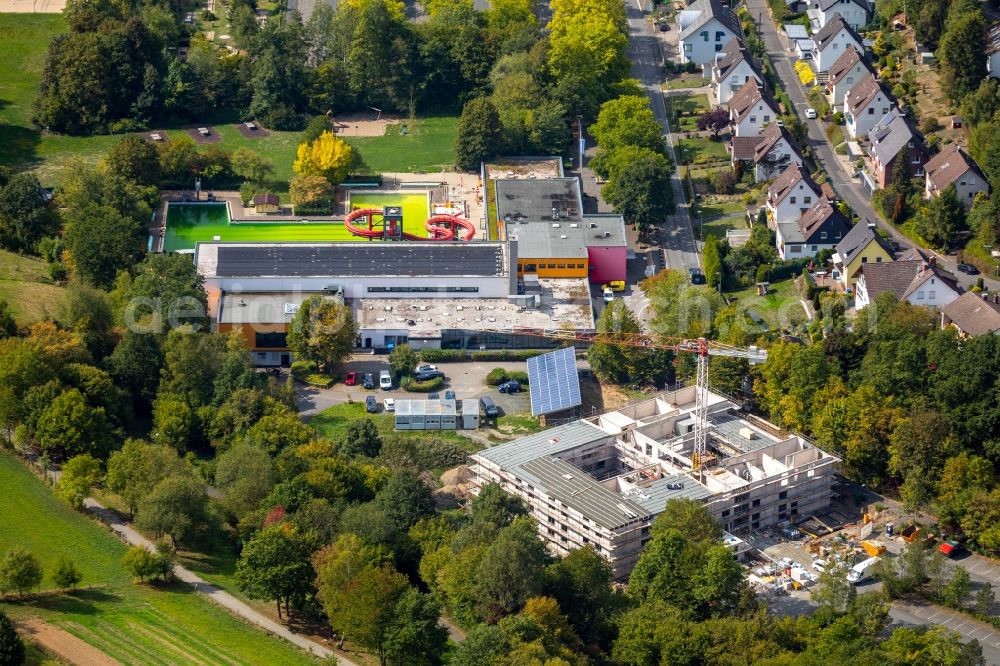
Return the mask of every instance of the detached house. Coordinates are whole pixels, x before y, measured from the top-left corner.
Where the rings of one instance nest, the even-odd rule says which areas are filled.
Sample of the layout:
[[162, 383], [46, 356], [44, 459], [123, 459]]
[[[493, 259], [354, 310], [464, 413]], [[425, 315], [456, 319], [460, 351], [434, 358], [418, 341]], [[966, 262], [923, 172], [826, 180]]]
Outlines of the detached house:
[[735, 93], [752, 80], [758, 84], [763, 84], [763, 78], [753, 61], [752, 56], [738, 39], [734, 38], [724, 46], [722, 53], [717, 57], [712, 67], [712, 82], [719, 104], [728, 104]]
[[954, 279], [941, 271], [934, 265], [926, 261], [913, 260], [887, 263], [869, 263], [862, 266], [857, 280], [855, 294], [855, 306], [857, 310], [863, 309], [882, 293], [892, 292], [900, 302], [906, 300], [912, 304], [938, 308], [948, 305], [959, 297], [959, 289]]
[[857, 84], [869, 74], [874, 74], [860, 52], [852, 46], [848, 46], [844, 53], [836, 60], [829, 70], [829, 77], [826, 84], [826, 91], [829, 96], [832, 105], [839, 108], [843, 103], [846, 95]]
[[763, 127], [776, 122], [779, 116], [778, 105], [770, 96], [765, 94], [763, 86], [754, 80], [750, 80], [741, 87], [729, 101], [730, 121], [734, 137], [758, 136]]
[[1000, 297], [970, 292], [966, 292], [941, 309], [942, 320], [941, 325], [942, 329], [950, 327], [955, 328], [959, 333], [960, 337], [965, 338], [988, 334], [995, 335], [1000, 334]]
[[775, 123], [764, 128], [760, 135], [760, 140], [754, 148], [753, 161], [756, 182], [762, 182], [775, 177], [791, 164], [794, 163], [801, 166], [803, 161], [787, 132]]
[[810, 5], [806, 12], [814, 28], [820, 29], [829, 23], [836, 15], [840, 15], [854, 30], [859, 30], [868, 23], [871, 15], [871, 9], [868, 4], [867, 0], [810, 0]]
[[816, 203], [822, 198], [821, 190], [806, 172], [797, 164], [793, 163], [778, 176], [768, 189], [766, 205], [769, 226], [773, 228], [779, 224], [793, 222], [797, 220]]
[[846, 94], [844, 105], [846, 121], [846, 128], [851, 138], [855, 139], [865, 136], [889, 111], [894, 104], [873, 74], [869, 73], [865, 76]]
[[813, 36], [814, 47], [813, 52], [813, 61], [817, 72], [827, 72], [850, 45], [860, 52], [864, 53], [863, 41], [857, 33], [840, 15], [835, 13], [831, 19]]
[[780, 257], [784, 260], [815, 256], [819, 252], [826, 249], [833, 249], [847, 234], [851, 228], [850, 221], [840, 211], [824, 198], [804, 213], [796, 221], [777, 224], [775, 243]]
[[892, 181], [894, 168], [900, 159], [908, 160], [913, 176], [918, 177], [924, 176], [924, 164], [927, 159], [927, 151], [922, 139], [894, 106], [868, 133], [869, 143], [867, 147], [872, 175], [866, 185], [872, 191], [883, 188]]
[[927, 161], [925, 167], [926, 173], [925, 198], [929, 199], [936, 196], [950, 185], [954, 185], [959, 199], [967, 208], [971, 208], [977, 193], [982, 192], [989, 195], [990, 189], [988, 181], [977, 164], [956, 144], [948, 144], [936, 155]]
[[834, 277], [840, 281], [845, 291], [854, 287], [861, 267], [869, 263], [888, 263], [894, 261], [895, 254], [889, 242], [880, 236], [877, 232], [876, 225], [863, 217], [837, 245], [832, 260], [835, 273]]
[[679, 36], [679, 43], [678, 47], [682, 63], [692, 62], [703, 66], [713, 62], [716, 54], [721, 52], [724, 46], [731, 40], [742, 36], [739, 22], [733, 11], [718, 0], [697, 0], [686, 8], [677, 13]]

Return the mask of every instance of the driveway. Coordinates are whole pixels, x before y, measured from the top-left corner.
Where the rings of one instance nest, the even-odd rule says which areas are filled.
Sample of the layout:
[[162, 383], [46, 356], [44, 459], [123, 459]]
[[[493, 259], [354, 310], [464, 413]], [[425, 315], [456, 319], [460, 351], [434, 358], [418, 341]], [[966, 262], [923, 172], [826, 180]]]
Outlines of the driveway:
[[[817, 161], [830, 177], [831, 183], [837, 193], [856, 213], [875, 222], [905, 249], [913, 247], [914, 243], [903, 235], [896, 227], [882, 219], [872, 206], [870, 198], [859, 180], [847, 172], [827, 139], [821, 119], [804, 119], [804, 109], [809, 108], [804, 89], [793, 67], [795, 60], [785, 49], [770, 14], [765, 0], [746, 0], [746, 6], [751, 16], [755, 18], [765, 43], [768, 55], [780, 80], [808, 131], [807, 143], [812, 149]], [[976, 283], [977, 276], [969, 276], [956, 271], [956, 259], [928, 250], [923, 251], [937, 258], [938, 265], [953, 274], [958, 282], [968, 289]], [[988, 278], [984, 280], [992, 290], [1000, 286], [997, 281]]]
[[651, 98], [654, 115], [664, 127], [668, 152], [675, 166], [671, 179], [677, 205], [676, 213], [668, 217], [661, 228], [660, 241], [665, 257], [666, 268], [682, 270], [693, 267], [700, 267], [700, 253], [693, 234], [690, 212], [677, 168], [678, 163], [675, 148], [671, 138], [661, 86], [664, 57], [662, 41], [636, 0], [626, 0], [626, 5], [630, 48], [629, 52], [632, 63], [632, 76], [640, 82]]

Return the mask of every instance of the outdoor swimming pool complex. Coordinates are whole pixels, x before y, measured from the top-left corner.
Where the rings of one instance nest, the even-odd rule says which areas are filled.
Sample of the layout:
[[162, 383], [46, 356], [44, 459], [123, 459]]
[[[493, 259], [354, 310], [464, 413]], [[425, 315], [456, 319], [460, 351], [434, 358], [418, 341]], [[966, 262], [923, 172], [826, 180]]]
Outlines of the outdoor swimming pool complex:
[[[224, 242], [293, 242], [297, 241], [332, 242], [360, 241], [365, 240], [350, 233], [341, 222], [319, 221], [231, 222], [227, 203], [180, 203], [170, 202], [167, 207], [167, 222], [163, 245], [163, 252], [175, 252], [195, 249], [196, 243], [217, 240]], [[350, 196], [350, 208], [397, 206], [403, 207], [404, 231], [425, 235], [424, 223], [429, 215], [429, 194], [424, 192], [391, 193], [369, 192], [353, 192]]]

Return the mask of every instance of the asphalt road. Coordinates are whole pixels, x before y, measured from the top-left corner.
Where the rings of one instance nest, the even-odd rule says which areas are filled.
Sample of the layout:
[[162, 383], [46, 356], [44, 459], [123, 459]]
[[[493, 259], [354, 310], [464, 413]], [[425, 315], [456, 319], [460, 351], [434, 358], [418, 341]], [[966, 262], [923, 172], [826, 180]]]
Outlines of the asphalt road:
[[[664, 60], [661, 41], [638, 4], [639, 0], [626, 0], [632, 74], [648, 92], [652, 102], [652, 109], [656, 117], [664, 127], [669, 154], [674, 164], [678, 164], [676, 153], [671, 139], [666, 110], [660, 86], [662, 82], [662, 67]], [[700, 266], [700, 253], [693, 233], [689, 207], [677, 168], [671, 176], [671, 185], [674, 191], [677, 210], [674, 215], [669, 216], [662, 228], [660, 241], [665, 257], [666, 267], [681, 270]]]
[[[804, 110], [810, 106], [806, 99], [805, 92], [793, 67], [795, 60], [785, 49], [769, 13], [765, 0], [746, 0], [746, 6], [751, 16], [755, 18], [765, 43], [768, 54], [777, 74], [797, 111], [807, 127], [808, 137], [807, 141], [820, 165], [825, 169], [837, 194], [857, 213], [875, 222], [898, 242], [901, 248], [913, 247], [913, 243], [891, 224], [885, 221], [875, 212], [867, 193], [859, 180], [845, 170], [824, 133], [822, 121], [818, 119], [804, 119]], [[936, 257], [940, 266], [954, 275], [956, 280], [967, 289], [975, 284], [978, 276], [970, 276], [957, 272], [955, 256], [945, 256], [925, 248], [924, 252]], [[995, 289], [1000, 285], [997, 281], [986, 278], [985, 282], [990, 289]]]

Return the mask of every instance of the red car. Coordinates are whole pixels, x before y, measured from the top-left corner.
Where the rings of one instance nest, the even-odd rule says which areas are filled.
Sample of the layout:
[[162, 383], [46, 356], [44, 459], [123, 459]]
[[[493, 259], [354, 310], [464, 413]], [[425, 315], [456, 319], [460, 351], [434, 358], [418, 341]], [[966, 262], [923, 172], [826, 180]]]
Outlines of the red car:
[[356, 372], [352, 371], [348, 372], [344, 381], [344, 384], [348, 386], [352, 386], [356, 385], [356, 381], [357, 377]]

